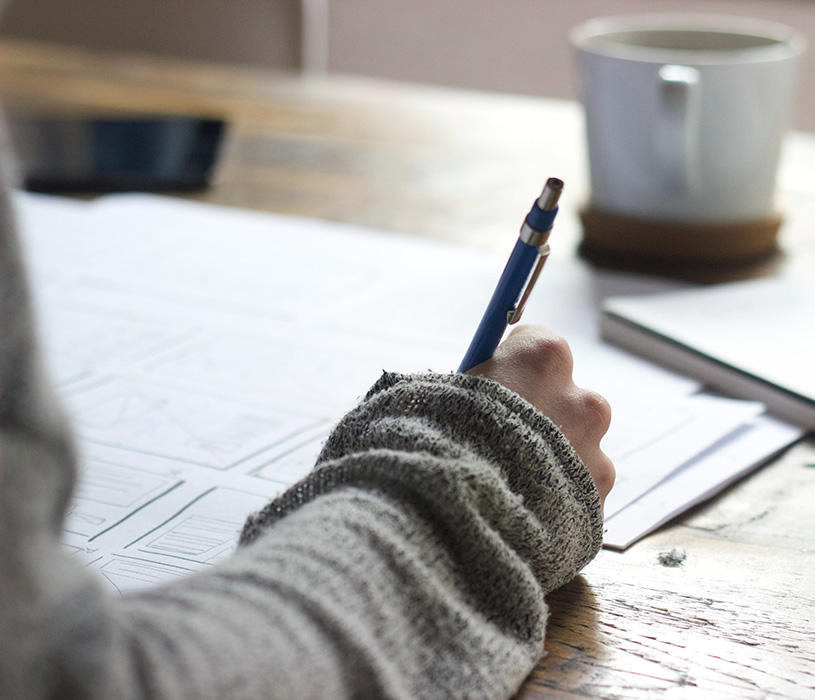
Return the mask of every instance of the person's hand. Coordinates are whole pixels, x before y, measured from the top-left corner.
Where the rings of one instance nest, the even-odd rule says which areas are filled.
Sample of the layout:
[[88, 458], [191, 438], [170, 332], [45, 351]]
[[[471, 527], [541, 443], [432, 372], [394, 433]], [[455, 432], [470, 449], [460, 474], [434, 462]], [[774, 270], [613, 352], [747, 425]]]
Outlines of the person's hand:
[[611, 489], [615, 479], [615, 469], [610, 459], [600, 448], [600, 441], [607, 431], [611, 421], [611, 410], [607, 400], [595, 392], [577, 387], [572, 379], [573, 363], [572, 354], [567, 342], [544, 327], [522, 326], [514, 330], [498, 348], [491, 359], [469, 370], [468, 374], [482, 375], [495, 380], [527, 400], [547, 416], [560, 428], [590, 472], [603, 502]]

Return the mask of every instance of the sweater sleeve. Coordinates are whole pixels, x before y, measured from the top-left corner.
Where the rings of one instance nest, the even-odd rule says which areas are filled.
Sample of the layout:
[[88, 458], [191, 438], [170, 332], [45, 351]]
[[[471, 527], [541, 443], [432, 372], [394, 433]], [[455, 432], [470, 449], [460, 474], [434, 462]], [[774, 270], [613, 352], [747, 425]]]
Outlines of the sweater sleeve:
[[[542, 654], [547, 613], [544, 594], [570, 579], [600, 548], [602, 529], [599, 498], [588, 473], [555, 426], [529, 404], [490, 380], [462, 375], [385, 375], [356, 410], [348, 414], [332, 433], [312, 474], [247, 522], [239, 552], [227, 565], [173, 586], [124, 600], [120, 612], [139, 633], [133, 641], [149, 671], [148, 687], [162, 689], [161, 697], [503, 698], [512, 695]], [[180, 664], [167, 664], [168, 647]]]
[[385, 373], [359, 406], [342, 420], [326, 443], [313, 474], [248, 521], [243, 534], [243, 542], [254, 540], [262, 529], [317, 496], [342, 485], [381, 492], [386, 498], [395, 499], [440, 530], [449, 530], [448, 521], [454, 522], [452, 552], [469, 556], [487, 572], [509, 555], [527, 567], [546, 594], [570, 580], [596, 553], [603, 542], [599, 498], [589, 474], [556, 426], [527, 402], [492, 380], [466, 375], [404, 375]]
[[238, 553], [224, 565], [163, 588], [111, 602], [111, 626], [121, 644], [113, 649], [119, 677], [136, 679], [147, 696], [182, 698], [450, 698], [503, 698], [512, 696], [542, 654], [547, 613], [544, 595], [572, 578], [600, 548], [602, 529], [599, 498], [588, 473], [556, 427], [529, 404], [490, 380], [462, 375], [385, 375], [361, 403], [333, 430], [311, 475], [248, 520]]
[[[569, 580], [599, 549], [602, 530], [599, 499], [587, 472], [554, 425], [519, 398], [489, 380], [474, 377], [385, 375], [360, 406], [345, 417], [330, 437], [313, 473], [248, 521], [236, 556], [222, 565], [165, 586], [119, 599], [105, 596], [92, 578], [51, 547], [47, 568], [36, 565], [27, 583], [40, 593], [26, 598], [17, 623], [29, 626], [30, 655], [23, 659], [39, 685], [26, 678], [26, 692], [12, 697], [206, 698], [494, 698], [511, 697], [542, 653], [547, 612], [544, 594]], [[16, 603], [5, 598], [4, 610]]]

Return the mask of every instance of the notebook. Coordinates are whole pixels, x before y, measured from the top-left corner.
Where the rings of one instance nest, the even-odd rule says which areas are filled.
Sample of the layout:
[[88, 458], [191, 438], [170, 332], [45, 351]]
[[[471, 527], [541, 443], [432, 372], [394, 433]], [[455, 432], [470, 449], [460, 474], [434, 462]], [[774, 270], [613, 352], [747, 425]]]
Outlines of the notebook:
[[641, 296], [614, 297], [605, 300], [601, 317], [601, 334], [605, 340], [670, 369], [683, 373], [731, 396], [764, 402], [770, 413], [809, 430], [815, 429], [815, 282], [798, 278], [771, 278]]

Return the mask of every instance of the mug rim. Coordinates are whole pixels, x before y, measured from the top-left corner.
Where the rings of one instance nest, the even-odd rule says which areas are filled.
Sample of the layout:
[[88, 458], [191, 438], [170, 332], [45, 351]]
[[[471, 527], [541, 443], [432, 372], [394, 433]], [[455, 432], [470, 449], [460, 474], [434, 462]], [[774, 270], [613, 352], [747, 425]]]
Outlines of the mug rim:
[[[663, 63], [680, 61], [695, 64], [723, 64], [772, 61], [798, 56], [806, 50], [807, 42], [803, 34], [791, 26], [774, 21], [748, 17], [697, 13], [651, 13], [647, 14], [623, 14], [592, 18], [573, 27], [569, 33], [570, 43], [578, 50], [591, 54], [643, 62]], [[752, 37], [769, 42], [764, 45], [749, 46], [714, 50], [710, 49], [680, 48], [649, 46], [604, 40], [605, 37], [628, 32], [664, 32], [682, 31]]]

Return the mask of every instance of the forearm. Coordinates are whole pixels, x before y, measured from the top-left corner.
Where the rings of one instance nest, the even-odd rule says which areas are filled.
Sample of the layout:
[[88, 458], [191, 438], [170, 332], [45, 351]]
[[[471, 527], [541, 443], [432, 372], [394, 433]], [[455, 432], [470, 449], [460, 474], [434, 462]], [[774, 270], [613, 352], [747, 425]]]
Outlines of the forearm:
[[[313, 474], [249, 522], [239, 554], [226, 564], [165, 587], [123, 599], [106, 599], [87, 573], [56, 551], [56, 539], [21, 554], [30, 594], [21, 594], [32, 644], [20, 657], [29, 672], [28, 698], [66, 697], [66, 687], [83, 697], [249, 698], [270, 697], [509, 697], [542, 652], [546, 615], [544, 593], [571, 578], [598, 550], [600, 534], [599, 500], [586, 472], [556, 429], [530, 406], [494, 383], [466, 377], [387, 378], [335, 429]], [[44, 459], [47, 454], [23, 452], [21, 459]], [[35, 674], [44, 659], [49, 673]]]
[[[400, 515], [381, 519], [391, 527], [392, 539], [382, 540], [373, 529], [361, 538], [376, 552], [372, 562], [357, 562], [369, 585], [357, 584], [360, 590], [388, 590], [369, 612], [373, 619], [386, 619], [383, 629], [404, 631], [405, 637], [368, 658], [384, 665], [415, 697], [502, 697], [514, 691], [542, 653], [546, 616], [544, 594], [571, 579], [598, 551], [603, 534], [598, 494], [588, 474], [554, 425], [523, 400], [495, 383], [471, 377], [427, 375], [409, 378], [386, 374], [361, 405], [341, 422], [324, 448], [317, 471], [251, 521], [244, 536], [261, 547], [278, 536], [277, 529], [309, 511], [315, 516], [314, 532], [320, 532], [324, 494], [357, 492], [387, 504]], [[392, 591], [377, 584], [375, 562], [388, 562], [388, 570], [401, 569]], [[337, 561], [355, 562], [355, 546], [346, 551], [341, 538], [327, 546]], [[422, 655], [432, 655], [433, 668], [416, 666]], [[341, 530], [359, 534], [361, 528], [349, 520]], [[359, 622], [367, 619], [362, 608], [352, 613]]]
[[[541, 592], [533, 589], [528, 572], [506, 568], [507, 576], [522, 575], [528, 587], [512, 587], [499, 609], [480, 609], [481, 587], [496, 581], [473, 579], [474, 570], [448, 549], [445, 534], [422, 518], [377, 493], [357, 488], [342, 488], [297, 510], [219, 569], [170, 588], [122, 601], [124, 616], [152, 674], [146, 686], [163, 690], [158, 696], [178, 698], [345, 697], [396, 698], [505, 697], [517, 686], [541, 652], [545, 608]], [[507, 621], [503, 608], [516, 604], [526, 612], [522, 624]]]
[[[347, 414], [329, 437], [313, 474], [250, 520], [244, 531], [244, 540], [251, 540], [257, 533], [303, 503], [339, 484], [375, 485], [409, 503], [414, 498], [423, 504], [425, 515], [436, 514], [442, 527], [454, 522], [460, 530], [464, 522], [498, 536], [504, 545], [522, 557], [547, 593], [569, 580], [596, 554], [602, 543], [602, 516], [599, 497], [591, 477], [567, 441], [550, 420], [516, 394], [485, 378], [462, 375], [403, 375], [386, 373], [356, 409]], [[412, 467], [383, 469], [366, 460], [357, 465], [350, 457], [378, 454], [423, 455], [438, 460], [419, 478]], [[339, 460], [349, 464], [339, 471], [333, 464]], [[467, 533], [467, 542], [477, 533]]]

